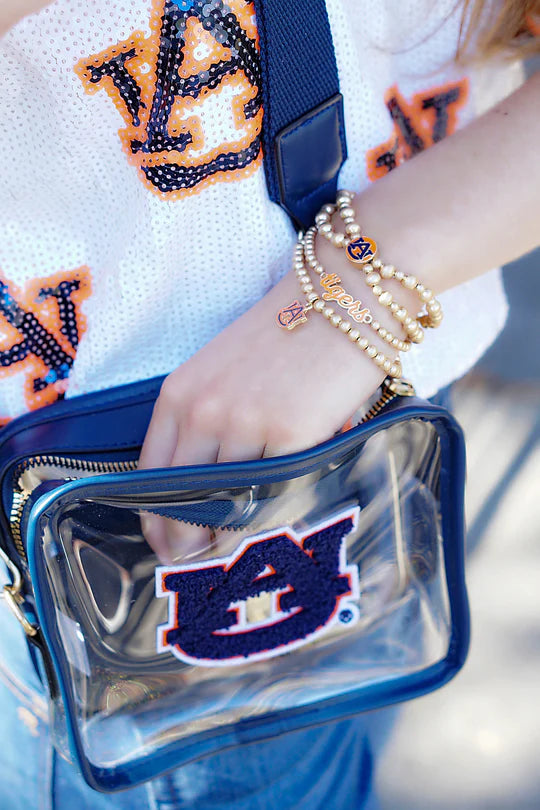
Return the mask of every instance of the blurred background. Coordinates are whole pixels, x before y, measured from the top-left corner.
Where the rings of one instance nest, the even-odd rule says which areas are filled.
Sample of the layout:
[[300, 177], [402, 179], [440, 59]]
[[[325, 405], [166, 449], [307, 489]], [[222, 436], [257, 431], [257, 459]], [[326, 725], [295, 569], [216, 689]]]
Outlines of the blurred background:
[[472, 619], [471, 648], [467, 664], [455, 680], [438, 692], [404, 705], [396, 729], [379, 763], [377, 781], [382, 810], [540, 810], [540, 306], [540, 250], [503, 270], [511, 312], [504, 332], [478, 365], [454, 387], [454, 410], [466, 433], [468, 452], [467, 514], [468, 530], [467, 577]]

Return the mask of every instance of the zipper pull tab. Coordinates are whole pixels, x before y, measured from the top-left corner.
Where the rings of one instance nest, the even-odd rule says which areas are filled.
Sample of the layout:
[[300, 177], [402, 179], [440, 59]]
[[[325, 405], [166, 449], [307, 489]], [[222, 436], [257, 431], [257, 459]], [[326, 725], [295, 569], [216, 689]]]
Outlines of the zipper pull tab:
[[397, 396], [411, 397], [416, 395], [415, 389], [412, 383], [404, 379], [397, 379], [389, 377], [386, 377], [381, 386]]

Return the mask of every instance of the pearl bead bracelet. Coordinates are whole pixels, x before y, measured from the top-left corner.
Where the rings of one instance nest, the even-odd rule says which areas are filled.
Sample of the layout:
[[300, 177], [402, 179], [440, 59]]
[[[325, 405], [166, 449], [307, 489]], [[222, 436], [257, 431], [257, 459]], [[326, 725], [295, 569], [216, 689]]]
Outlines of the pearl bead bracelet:
[[[352, 202], [355, 196], [353, 192], [342, 190], [337, 193], [336, 205], [324, 205], [315, 218], [317, 230], [336, 247], [346, 249], [347, 257], [355, 264], [365, 271], [367, 277], [374, 272], [380, 274], [381, 279], [395, 279], [406, 289], [415, 292], [419, 296], [422, 306], [426, 306], [426, 313], [410, 320], [409, 325], [414, 321], [420, 327], [437, 328], [443, 319], [441, 304], [434, 297], [433, 292], [424, 286], [415, 276], [398, 271], [393, 265], [385, 264], [377, 257], [377, 246], [374, 241], [361, 235], [362, 228], [356, 221]], [[337, 211], [345, 226], [345, 233], [335, 232], [331, 219]], [[383, 301], [386, 301], [391, 294], [377, 285], [373, 285], [374, 295], [385, 293]], [[391, 311], [395, 314], [398, 310], [404, 321], [411, 316], [407, 313], [403, 316], [402, 308], [398, 306]], [[420, 342], [422, 338], [416, 329], [417, 341], [412, 336], [413, 332], [409, 332], [413, 342]]]
[[[297, 300], [280, 310], [276, 319], [280, 326], [289, 330], [306, 321], [311, 310], [324, 316], [330, 324], [341, 331], [391, 377], [399, 379], [402, 373], [399, 357], [393, 360], [380, 351], [355, 326], [327, 303], [333, 300], [358, 323], [365, 323], [396, 351], [409, 351], [412, 342], [420, 343], [424, 336], [423, 327], [438, 327], [443, 317], [441, 305], [432, 294], [415, 276], [397, 271], [393, 265], [385, 264], [377, 257], [378, 249], [375, 241], [362, 235], [362, 228], [356, 220], [352, 204], [355, 194], [348, 191], [339, 191], [335, 204], [324, 205], [315, 218], [315, 225], [299, 237], [294, 254], [294, 270], [305, 298], [304, 304]], [[365, 283], [378, 300], [400, 324], [407, 336], [403, 341], [375, 320], [368, 307], [345, 291], [338, 275], [327, 273], [317, 257], [315, 243], [318, 232], [337, 248], [345, 250], [348, 259], [362, 272]], [[393, 294], [382, 286], [384, 280], [396, 279], [404, 288], [417, 294], [425, 311], [413, 318], [394, 298]], [[337, 212], [344, 225], [344, 232], [336, 232], [331, 221]], [[310, 274], [311, 269], [318, 277], [322, 290], [317, 292]]]
[[[318, 260], [315, 247], [315, 240], [317, 232], [317, 227], [311, 227], [306, 233], [304, 239], [304, 257], [306, 265], [321, 277], [325, 273], [324, 268]], [[412, 343], [408, 340], [402, 340], [392, 334], [390, 330], [385, 328], [376, 320], [371, 317], [368, 319], [364, 318], [362, 322], [366, 323], [383, 339], [391, 346], [399, 351], [404, 352], [409, 351]], [[349, 297], [352, 302], [352, 296]]]
[[[282, 328], [292, 329], [307, 320], [307, 313], [312, 310], [319, 313], [328, 320], [330, 324], [342, 332], [392, 378], [399, 379], [402, 375], [402, 370], [399, 358], [393, 360], [385, 355], [374, 345], [357, 329], [330, 306], [316, 292], [304, 260], [305, 252], [305, 242], [304, 237], [300, 237], [295, 249], [293, 266], [307, 304], [303, 305], [296, 301], [282, 309], [277, 316], [277, 322]], [[319, 276], [325, 271], [319, 264], [320, 269]]]

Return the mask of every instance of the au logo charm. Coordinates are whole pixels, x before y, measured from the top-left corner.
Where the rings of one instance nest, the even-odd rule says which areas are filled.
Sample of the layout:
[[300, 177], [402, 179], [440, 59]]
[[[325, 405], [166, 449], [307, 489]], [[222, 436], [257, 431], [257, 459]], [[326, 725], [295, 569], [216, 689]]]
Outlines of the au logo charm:
[[290, 304], [279, 311], [276, 318], [279, 326], [286, 329], [291, 330], [300, 324], [307, 321], [307, 313], [312, 307], [301, 304], [297, 299]]
[[372, 260], [377, 255], [377, 245], [375, 241], [366, 237], [359, 237], [348, 244], [346, 250], [347, 258], [352, 262], [358, 264], [363, 264]]

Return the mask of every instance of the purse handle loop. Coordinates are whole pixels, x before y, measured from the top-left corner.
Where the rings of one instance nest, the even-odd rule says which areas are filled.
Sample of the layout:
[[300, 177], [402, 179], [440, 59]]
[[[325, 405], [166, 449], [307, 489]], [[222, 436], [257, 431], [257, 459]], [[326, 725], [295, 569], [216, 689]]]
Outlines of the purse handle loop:
[[339, 77], [325, 0], [295, 0], [289, 4], [279, 0], [254, 0], [259, 34], [262, 74], [262, 90], [264, 113], [262, 133], [266, 179], [270, 198], [285, 209], [296, 225], [304, 229], [310, 225], [322, 204], [335, 201], [339, 171], [347, 156], [343, 102], [339, 89]]

